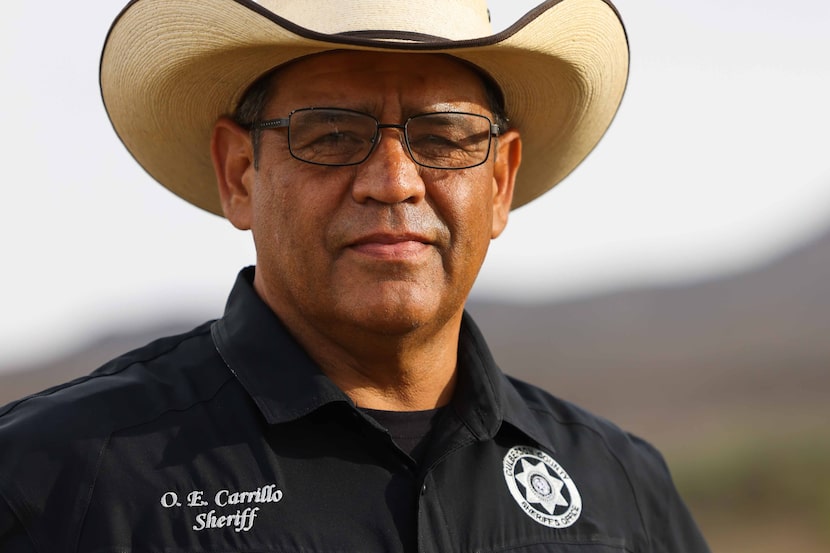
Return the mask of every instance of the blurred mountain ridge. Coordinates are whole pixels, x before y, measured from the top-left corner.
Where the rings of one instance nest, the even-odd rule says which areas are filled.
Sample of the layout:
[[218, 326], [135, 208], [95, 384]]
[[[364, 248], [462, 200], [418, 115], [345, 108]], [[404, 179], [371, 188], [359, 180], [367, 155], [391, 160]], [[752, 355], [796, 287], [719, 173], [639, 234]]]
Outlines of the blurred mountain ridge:
[[[669, 447], [697, 433], [711, 437], [713, 432], [731, 436], [740, 427], [796, 430], [800, 428], [821, 429], [830, 444], [830, 316], [830, 228], [824, 234], [753, 270], [692, 284], [623, 290], [602, 295], [551, 304], [514, 306], [497, 302], [479, 302], [468, 307], [488, 338], [492, 351], [505, 372], [518, 376], [622, 424], [625, 428], [655, 436]], [[680, 420], [686, 428], [681, 433], [675, 432]]]

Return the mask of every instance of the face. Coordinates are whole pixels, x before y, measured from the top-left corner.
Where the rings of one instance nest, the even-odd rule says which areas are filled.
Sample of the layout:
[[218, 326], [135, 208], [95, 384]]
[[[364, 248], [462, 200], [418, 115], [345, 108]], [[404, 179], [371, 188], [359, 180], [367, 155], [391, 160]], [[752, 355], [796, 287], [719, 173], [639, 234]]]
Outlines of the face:
[[[258, 169], [254, 169], [247, 133], [234, 130], [232, 122], [222, 121], [214, 132], [213, 154], [226, 216], [238, 227], [252, 230], [257, 254], [256, 291], [286, 321], [300, 321], [327, 335], [349, 327], [386, 336], [434, 329], [460, 318], [463, 306], [484, 259], [491, 239], [499, 235], [506, 223], [520, 151], [518, 136], [514, 130], [493, 141], [489, 158], [482, 166], [461, 170], [428, 169], [416, 165], [408, 155], [400, 129], [386, 129], [370, 157], [360, 165], [344, 167], [315, 166], [295, 159], [289, 153], [286, 129], [264, 131], [261, 137]], [[402, 123], [412, 115], [437, 111], [462, 111], [491, 116], [481, 78], [465, 65], [446, 56], [332, 52], [299, 60], [277, 72], [263, 119], [286, 117], [294, 109], [309, 107], [338, 107], [369, 113], [383, 123]]]

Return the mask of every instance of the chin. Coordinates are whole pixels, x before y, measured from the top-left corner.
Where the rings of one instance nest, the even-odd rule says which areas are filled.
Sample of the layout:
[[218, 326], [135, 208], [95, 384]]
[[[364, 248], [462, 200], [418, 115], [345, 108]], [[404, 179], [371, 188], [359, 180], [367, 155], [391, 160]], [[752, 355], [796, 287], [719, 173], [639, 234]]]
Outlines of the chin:
[[366, 302], [362, 302], [359, 306], [353, 305], [344, 313], [341, 319], [358, 327], [376, 334], [392, 336], [408, 334], [429, 327], [441, 327], [453, 316], [453, 309], [448, 309], [446, 304], [435, 298], [396, 298], [392, 300], [377, 296]]

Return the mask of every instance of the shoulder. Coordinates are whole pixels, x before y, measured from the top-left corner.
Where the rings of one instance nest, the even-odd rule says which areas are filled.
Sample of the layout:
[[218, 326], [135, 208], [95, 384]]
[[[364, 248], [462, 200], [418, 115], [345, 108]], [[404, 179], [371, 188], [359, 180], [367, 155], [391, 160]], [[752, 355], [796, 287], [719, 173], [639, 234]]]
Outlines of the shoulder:
[[554, 448], [558, 458], [567, 460], [570, 464], [569, 471], [599, 490], [605, 502], [625, 511], [626, 498], [631, 498], [641, 526], [654, 551], [684, 550], [693, 551], [709, 551], [673, 482], [669, 469], [662, 455], [652, 444], [641, 438], [623, 430], [613, 423], [574, 404], [556, 397], [537, 387], [508, 376], [510, 382], [530, 412], [539, 430]]
[[[42, 433], [56, 428], [65, 431], [68, 424], [80, 418], [87, 424], [94, 424], [101, 428], [135, 424], [143, 413], [188, 401], [197, 391], [182, 384], [187, 382], [204, 376], [204, 366], [221, 362], [212, 345], [209, 322], [183, 334], [162, 338], [117, 357], [87, 375], [10, 403], [0, 408], [0, 438], [24, 429], [28, 435]], [[83, 418], [94, 413], [101, 415], [107, 413], [108, 417]], [[48, 418], [51, 424], [40, 424]], [[164, 402], [159, 396], [164, 393]]]
[[512, 377], [506, 377], [526, 405], [541, 430], [556, 449], [580, 456], [588, 455], [596, 460], [603, 459], [608, 467], [615, 466], [623, 473], [637, 495], [662, 493], [673, 488], [668, 468], [661, 453], [649, 442], [622, 429], [614, 423], [575, 404], [555, 396], [542, 389]]
[[11, 490], [24, 486], [28, 477], [35, 480], [55, 471], [89, 471], [112, 433], [150, 421], [171, 410], [183, 410], [207, 398], [232, 377], [213, 346], [208, 322], [187, 333], [160, 339], [112, 360], [89, 375], [13, 402], [0, 409], [0, 492], [15, 495]]
[[19, 525], [34, 537], [42, 534], [29, 532], [41, 521], [48, 521], [53, 543], [72, 543], [73, 526], [59, 521], [82, 521], [86, 503], [95, 484], [99, 467], [114, 433], [135, 431], [171, 411], [184, 412], [210, 398], [233, 377], [213, 347], [209, 322], [181, 335], [162, 338], [110, 361], [89, 375], [0, 407], [0, 498]]
[[565, 436], [577, 436], [583, 443], [586, 439], [593, 445], [604, 448], [613, 455], [625, 458], [634, 457], [639, 461], [641, 457], [658, 458], [662, 464], [662, 457], [654, 447], [644, 440], [625, 431], [614, 423], [575, 404], [555, 396], [536, 386], [512, 377], [507, 376], [508, 381], [517, 392], [535, 419], [546, 431], [556, 433], [556, 442], [571, 442]]

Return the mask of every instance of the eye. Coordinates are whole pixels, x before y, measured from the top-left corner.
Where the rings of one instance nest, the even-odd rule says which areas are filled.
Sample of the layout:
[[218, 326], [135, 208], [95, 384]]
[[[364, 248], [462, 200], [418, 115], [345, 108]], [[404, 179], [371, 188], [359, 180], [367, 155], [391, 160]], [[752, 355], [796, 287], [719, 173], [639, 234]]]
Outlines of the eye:
[[461, 147], [460, 143], [450, 136], [439, 134], [420, 134], [410, 138], [410, 146], [417, 149], [436, 149], [457, 148]]
[[489, 121], [485, 118], [471, 114], [449, 112], [428, 114], [411, 118], [407, 124], [409, 144], [413, 150], [417, 149], [425, 156], [465, 155], [472, 152], [477, 152], [481, 147], [489, 142]]
[[329, 132], [324, 133], [315, 138], [311, 141], [312, 145], [327, 146], [336, 146], [334, 147], [346, 146], [353, 143], [357, 143], [361, 144], [366, 141], [361, 137], [352, 132], [343, 132], [336, 129]]

